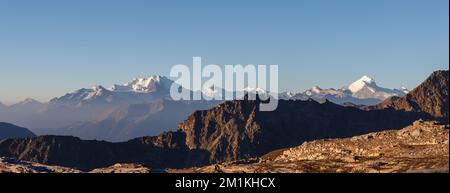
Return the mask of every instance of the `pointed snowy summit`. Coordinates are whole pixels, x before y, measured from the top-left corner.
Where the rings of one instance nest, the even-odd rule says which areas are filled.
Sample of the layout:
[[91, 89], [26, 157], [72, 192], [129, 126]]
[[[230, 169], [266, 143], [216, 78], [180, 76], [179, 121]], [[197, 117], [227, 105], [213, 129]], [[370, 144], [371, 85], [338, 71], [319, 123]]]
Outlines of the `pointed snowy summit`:
[[292, 99], [302, 100], [310, 98], [319, 101], [329, 100], [335, 103], [341, 104], [349, 102], [354, 104], [373, 105], [378, 103], [390, 97], [395, 96], [402, 96], [409, 92], [406, 88], [402, 87], [398, 89], [390, 89], [381, 87], [377, 85], [374, 79], [366, 75], [365, 75], [357, 80], [339, 89], [332, 89], [334, 88], [325, 89], [315, 86], [307, 90], [302, 93], [298, 93], [291, 97], [284, 96], [285, 98]]
[[359, 91], [365, 87], [369, 85], [373, 85], [376, 86], [374, 79], [366, 75], [365, 75], [356, 81], [352, 83], [348, 86], [348, 90], [349, 90], [353, 93], [355, 93]]
[[137, 92], [148, 93], [153, 92], [158, 90], [158, 88], [169, 89], [173, 81], [168, 78], [164, 76], [154, 75], [144, 78], [136, 78], [133, 80], [125, 84], [121, 85], [115, 85], [109, 90], [120, 92]]
[[124, 84], [116, 84], [109, 88], [98, 85], [96, 85], [89, 89], [80, 89], [78, 90], [60, 97], [55, 98], [50, 101], [51, 104], [57, 104], [73, 106], [78, 106], [86, 104], [111, 104], [134, 103], [139, 103], [153, 101], [168, 95], [173, 81], [164, 76], [154, 75], [142, 78], [136, 78], [129, 82]]

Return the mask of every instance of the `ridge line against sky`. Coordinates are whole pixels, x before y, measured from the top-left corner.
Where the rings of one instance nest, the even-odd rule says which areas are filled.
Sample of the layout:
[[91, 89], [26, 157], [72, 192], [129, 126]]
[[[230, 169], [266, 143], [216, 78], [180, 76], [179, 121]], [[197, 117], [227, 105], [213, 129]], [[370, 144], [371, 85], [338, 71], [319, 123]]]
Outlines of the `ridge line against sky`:
[[204, 64], [279, 64], [280, 91], [301, 91], [316, 85], [325, 88], [339, 88], [365, 75], [372, 77], [380, 86], [388, 88], [399, 88], [402, 84], [411, 90], [435, 70], [448, 69], [449, 59], [449, 0], [380, 0], [368, 1], [350, 0], [332, 1], [328, 0], [244, 1], [204, 1], [200, 0], [186, 1], [104, 0], [91, 1], [87, 0], [43, 0], [39, 1], [27, 0], [10, 1], [0, 0], [0, 103], [14, 103], [29, 97], [42, 101], [97, 84], [108, 87], [117, 83], [125, 83], [135, 77], [144, 77], [155, 74], [168, 76], [171, 65], [180, 64], [192, 64], [192, 56], [202, 56]]

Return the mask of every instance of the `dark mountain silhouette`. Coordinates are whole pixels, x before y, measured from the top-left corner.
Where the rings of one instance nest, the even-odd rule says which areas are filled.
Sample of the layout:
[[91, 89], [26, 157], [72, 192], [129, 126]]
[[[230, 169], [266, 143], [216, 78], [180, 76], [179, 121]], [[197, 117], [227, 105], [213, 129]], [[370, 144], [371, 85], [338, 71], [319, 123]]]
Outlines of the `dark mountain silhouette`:
[[[418, 112], [415, 108], [409, 111], [389, 107], [366, 110], [354, 107], [341, 106], [327, 101], [320, 103], [313, 100], [302, 101], [298, 100], [292, 101], [280, 100], [277, 109], [271, 112], [259, 111], [259, 105], [261, 101], [236, 100], [226, 102], [216, 106], [209, 110], [197, 111], [191, 114], [188, 119], [181, 123], [177, 131], [164, 133], [159, 136], [139, 138], [125, 142], [115, 143], [100, 141], [85, 141], [72, 137], [45, 136], [41, 137], [24, 139], [11, 139], [0, 141], [0, 155], [19, 159], [79, 168], [84, 170], [108, 166], [118, 162], [125, 163], [140, 163], [152, 168], [165, 167], [172, 167], [179, 168], [203, 165], [252, 157], [261, 156], [273, 150], [300, 145], [304, 142], [319, 139], [348, 137], [378, 131], [392, 129], [399, 129], [411, 124], [416, 120], [421, 119], [430, 120], [443, 118], [439, 115], [448, 115], [448, 107], [432, 107], [443, 110], [441, 114], [435, 113], [440, 111], [428, 111], [433, 108], [420, 107]], [[448, 71], [447, 76], [443, 76], [447, 81], [439, 81], [440, 84], [432, 84], [426, 89], [416, 89], [412, 92], [435, 91], [427, 94], [428, 98], [435, 100], [432, 104], [440, 105], [448, 104]]]
[[76, 137], [68, 136], [41, 136], [33, 138], [19, 139], [7, 139], [0, 141], [0, 155], [6, 157], [10, 157], [22, 160], [30, 161], [52, 165], [57, 165], [75, 168], [86, 171], [100, 167], [106, 167], [116, 163], [141, 163], [147, 166], [159, 168], [163, 168], [168, 167], [173, 168], [177, 168], [181, 166], [195, 166], [186, 160], [191, 156], [195, 156], [201, 152], [187, 149], [185, 145], [176, 143], [175, 141], [183, 141], [184, 137], [181, 133], [166, 133], [156, 137], [147, 137], [137, 138], [126, 142], [114, 143], [104, 141], [86, 140], [82, 140]]
[[0, 123], [0, 140], [8, 138], [18, 138], [33, 137], [36, 135], [33, 133], [29, 130], [25, 128], [17, 126], [12, 124], [1, 122]]

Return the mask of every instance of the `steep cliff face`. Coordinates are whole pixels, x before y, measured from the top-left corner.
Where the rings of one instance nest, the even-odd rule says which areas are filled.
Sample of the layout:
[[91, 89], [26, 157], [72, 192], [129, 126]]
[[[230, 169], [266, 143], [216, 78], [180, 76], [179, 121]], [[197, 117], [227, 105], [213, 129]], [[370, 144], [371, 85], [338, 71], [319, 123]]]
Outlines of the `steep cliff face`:
[[428, 114], [443, 121], [448, 123], [449, 113], [449, 71], [447, 70], [445, 71], [436, 71], [431, 74], [426, 80], [413, 90], [403, 97], [399, 98], [395, 97], [388, 99], [375, 107], [376, 109], [391, 108], [398, 110], [401, 110], [417, 112], [423, 112]]

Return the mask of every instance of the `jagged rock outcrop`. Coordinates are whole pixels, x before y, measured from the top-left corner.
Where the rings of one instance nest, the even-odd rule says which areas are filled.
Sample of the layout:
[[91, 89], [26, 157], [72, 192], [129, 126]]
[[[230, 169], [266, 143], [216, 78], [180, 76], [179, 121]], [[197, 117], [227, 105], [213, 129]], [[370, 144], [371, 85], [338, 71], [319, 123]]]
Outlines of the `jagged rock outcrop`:
[[411, 125], [400, 130], [393, 130], [378, 132], [342, 139], [329, 139], [306, 142], [299, 146], [285, 149], [277, 150], [258, 158], [227, 162], [208, 166], [185, 169], [173, 169], [167, 171], [169, 172], [199, 172], [214, 173], [218, 172], [223, 173], [254, 173], [277, 172], [286, 173], [321, 172], [378, 172], [449, 172], [449, 127], [432, 121], [416, 121]]
[[340, 138], [363, 134], [376, 131], [401, 128], [420, 118], [427, 118], [425, 114], [410, 112], [402, 112], [389, 109], [366, 111], [351, 107], [344, 107], [330, 102], [320, 103], [312, 100], [306, 101], [288, 101], [280, 100], [277, 109], [272, 112], [258, 111], [259, 101], [229, 101], [205, 111], [198, 111], [192, 114], [187, 120], [180, 124], [180, 132], [186, 133], [186, 145], [191, 149], [200, 149], [209, 152], [209, 162], [215, 163], [259, 156], [276, 149], [295, 146], [305, 141], [327, 138]]
[[374, 107], [375, 109], [392, 108], [398, 110], [402, 110], [416, 112], [422, 112], [426, 113], [447, 123], [449, 118], [449, 72], [448, 70], [434, 71], [428, 78], [417, 87], [406, 95], [400, 98], [398, 97], [393, 97], [384, 101], [378, 105]]

